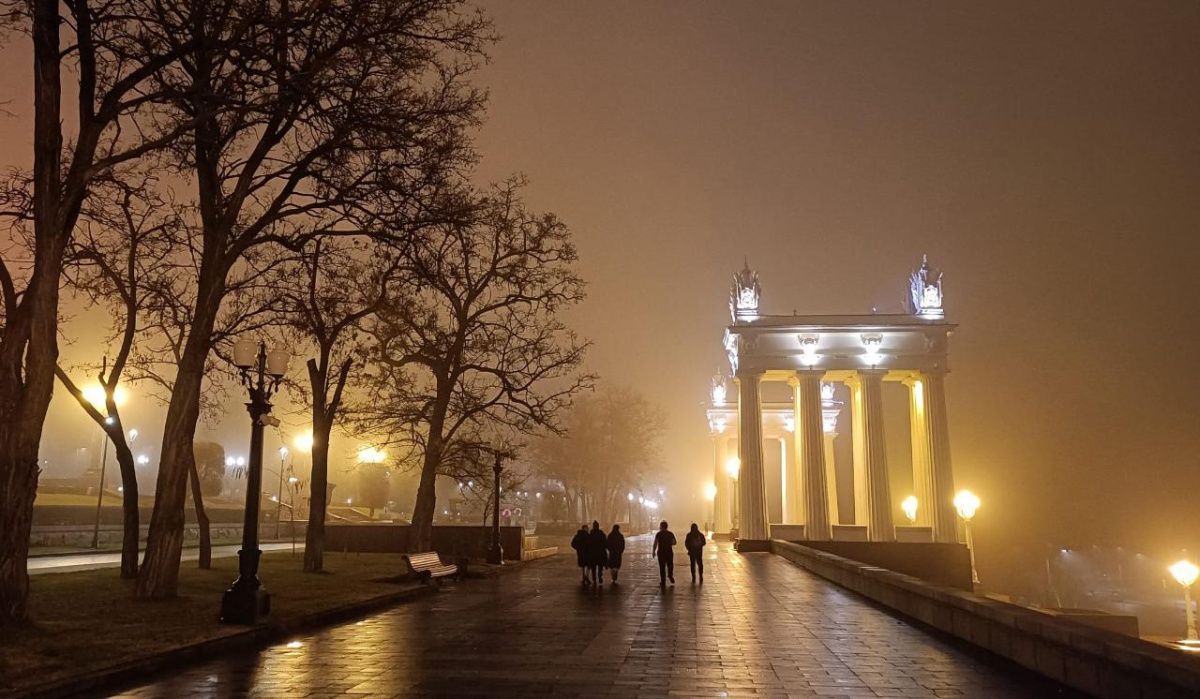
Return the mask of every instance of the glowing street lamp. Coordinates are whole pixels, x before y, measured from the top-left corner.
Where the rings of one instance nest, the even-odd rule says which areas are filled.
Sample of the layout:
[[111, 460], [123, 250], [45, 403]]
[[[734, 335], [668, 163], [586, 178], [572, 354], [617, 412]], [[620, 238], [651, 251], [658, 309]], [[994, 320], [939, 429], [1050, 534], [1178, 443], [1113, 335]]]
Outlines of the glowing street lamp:
[[916, 522], [918, 506], [918, 499], [914, 496], [910, 495], [901, 502], [900, 507], [911, 524], [915, 524]]
[[979, 580], [975, 562], [975, 549], [973, 543], [973, 537], [971, 525], [971, 521], [975, 515], [981, 503], [979, 498], [969, 490], [962, 490], [957, 493], [953, 500], [953, 504], [958, 514], [963, 521], [966, 540], [970, 555], [973, 583], [978, 584]]
[[[92, 545], [92, 549], [98, 549], [98, 540], [103, 497], [105, 488], [107, 456], [110, 438], [107, 428], [102, 428], [104, 435], [102, 456]], [[94, 384], [82, 390], [84, 397], [93, 407], [98, 412], [105, 415], [104, 421], [105, 425], [114, 425], [115, 417], [109, 413], [107, 402], [109, 397], [109, 390], [101, 384]], [[113, 404], [118, 407], [124, 403], [126, 395], [125, 390], [118, 385], [113, 390], [111, 396]], [[130, 441], [136, 438], [137, 430], [130, 430]]]
[[1187, 640], [1194, 641], [1200, 639], [1197, 632], [1196, 621], [1189, 589], [1200, 573], [1200, 567], [1185, 559], [1172, 564], [1168, 569], [1176, 581], [1183, 587], [1185, 603], [1187, 628]]
[[314, 443], [314, 437], [311, 429], [294, 437], [293, 443], [297, 450], [303, 453], [310, 453]]

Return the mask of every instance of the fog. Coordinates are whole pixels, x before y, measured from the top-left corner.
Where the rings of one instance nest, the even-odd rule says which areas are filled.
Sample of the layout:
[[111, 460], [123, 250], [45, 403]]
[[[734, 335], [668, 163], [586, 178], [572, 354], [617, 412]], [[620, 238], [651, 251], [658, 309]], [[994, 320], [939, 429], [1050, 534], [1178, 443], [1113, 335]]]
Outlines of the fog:
[[[529, 177], [531, 205], [558, 213], [574, 229], [590, 294], [568, 321], [595, 344], [588, 363], [605, 381], [632, 387], [662, 405], [670, 423], [661, 448], [666, 517], [701, 521], [714, 459], [703, 413], [709, 378], [725, 361], [720, 345], [731, 275], [746, 260], [761, 276], [766, 313], [898, 313], [908, 274], [925, 252], [944, 273], [948, 319], [961, 325], [952, 338], [947, 384], [955, 482], [982, 497], [976, 532], [981, 577], [996, 579], [1012, 561], [1040, 560], [1042, 544], [1119, 545], [1162, 557], [1200, 548], [1200, 370], [1197, 366], [1200, 241], [1200, 7], [1193, 2], [1120, 4], [1008, 3], [992, 8], [950, 3], [558, 3], [505, 1], [486, 4], [502, 37], [477, 80], [491, 92], [487, 121], [477, 135], [483, 182], [520, 170]], [[19, 165], [29, 158], [28, 75], [0, 75], [0, 93], [22, 96], [10, 105], [0, 162]], [[47, 456], [58, 465], [95, 430], [59, 391], [46, 426]], [[247, 434], [240, 397], [230, 394], [228, 417], [205, 426], [203, 437], [235, 444]], [[124, 420], [153, 442], [162, 410], [145, 400]], [[903, 472], [904, 417], [889, 420], [894, 472]]]

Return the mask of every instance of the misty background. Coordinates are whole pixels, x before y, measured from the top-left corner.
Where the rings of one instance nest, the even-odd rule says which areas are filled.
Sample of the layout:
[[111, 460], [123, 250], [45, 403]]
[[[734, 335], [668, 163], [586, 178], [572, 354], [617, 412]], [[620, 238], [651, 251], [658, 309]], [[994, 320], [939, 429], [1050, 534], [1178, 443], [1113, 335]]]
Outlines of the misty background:
[[[746, 257], [761, 276], [765, 313], [900, 312], [908, 275], [925, 252], [944, 273], [948, 319], [961, 325], [952, 338], [947, 384], [955, 486], [972, 488], [983, 500], [976, 522], [979, 567], [985, 585], [1012, 566], [1041, 560], [1042, 545], [1122, 545], [1161, 558], [1200, 548], [1200, 332], [1195, 305], [1200, 297], [1200, 6], [1192, 2], [959, 4], [951, 3], [560, 3], [507, 1], [484, 3], [502, 37], [477, 81], [491, 93], [487, 121], [477, 135], [481, 180], [497, 180], [518, 169], [530, 178], [529, 205], [557, 212], [574, 231], [590, 296], [567, 320], [595, 344], [588, 363], [605, 381], [634, 388], [663, 406], [669, 424], [661, 446], [666, 517], [703, 521], [714, 460], [703, 413], [709, 378], [725, 361], [720, 345], [731, 275]], [[8, 116], [0, 121], [0, 164], [24, 164], [30, 156], [30, 75], [6, 70], [0, 76]], [[49, 476], [68, 467], [70, 451], [93, 438], [95, 427], [58, 387], [44, 436]], [[240, 394], [230, 393], [226, 418], [202, 427], [199, 437], [244, 446], [249, 431]], [[142, 400], [124, 410], [145, 441], [157, 444], [162, 408]], [[899, 401], [891, 401], [888, 428], [893, 472], [902, 472], [906, 434]], [[87, 343], [88, 318], [69, 321], [77, 343]], [[15, 41], [3, 53], [27, 49]]]

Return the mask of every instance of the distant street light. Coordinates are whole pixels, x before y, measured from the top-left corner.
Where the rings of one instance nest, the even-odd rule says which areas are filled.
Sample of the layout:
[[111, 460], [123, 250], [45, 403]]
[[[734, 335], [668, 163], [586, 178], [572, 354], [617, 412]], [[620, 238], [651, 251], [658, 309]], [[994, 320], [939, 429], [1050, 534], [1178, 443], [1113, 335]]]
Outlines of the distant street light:
[[314, 436], [312, 430], [310, 429], [294, 438], [293, 443], [298, 450], [303, 453], [310, 453], [314, 443]]
[[1172, 564], [1168, 569], [1176, 581], [1183, 587], [1186, 613], [1187, 633], [1187, 640], [1194, 641], [1200, 639], [1197, 632], [1196, 621], [1189, 589], [1200, 573], [1200, 569], [1196, 565], [1185, 559]]
[[730, 514], [731, 529], [738, 529], [739, 509], [739, 488], [740, 458], [736, 456], [730, 456], [725, 465], [727, 474], [731, 480]]
[[248, 389], [250, 401], [247, 405], [252, 424], [244, 517], [242, 548], [239, 552], [239, 576], [225, 593], [222, 599], [220, 618], [221, 623], [253, 624], [270, 614], [270, 596], [263, 588], [258, 577], [258, 571], [261, 554], [258, 544], [258, 527], [262, 485], [264, 427], [269, 424], [277, 426], [279, 421], [271, 416], [271, 398], [287, 370], [290, 354], [285, 350], [267, 351], [265, 343], [259, 343], [256, 348], [254, 341], [240, 340], [234, 345], [234, 364], [238, 367], [243, 385]]
[[907, 519], [909, 520], [910, 524], [915, 524], [918, 507], [918, 501], [916, 497], [910, 495], [903, 500], [900, 505]]
[[954, 496], [953, 504], [959, 516], [963, 519], [966, 542], [969, 550], [973, 583], [978, 584], [980, 582], [976, 568], [971, 521], [975, 515], [981, 503], [979, 498], [969, 490], [962, 490]]
[[[98, 541], [103, 497], [105, 488], [107, 455], [109, 444], [109, 434], [107, 430], [102, 428], [104, 435], [102, 456], [93, 537], [91, 548], [98, 549]], [[107, 389], [98, 383], [83, 390], [85, 399], [94, 407], [96, 411], [106, 415], [104, 421], [106, 425], [112, 425], [114, 420], [113, 416], [109, 414], [107, 405], [108, 393]], [[126, 392], [118, 385], [112, 392], [112, 402], [118, 407], [125, 402]], [[131, 441], [137, 436], [137, 430], [130, 430]]]

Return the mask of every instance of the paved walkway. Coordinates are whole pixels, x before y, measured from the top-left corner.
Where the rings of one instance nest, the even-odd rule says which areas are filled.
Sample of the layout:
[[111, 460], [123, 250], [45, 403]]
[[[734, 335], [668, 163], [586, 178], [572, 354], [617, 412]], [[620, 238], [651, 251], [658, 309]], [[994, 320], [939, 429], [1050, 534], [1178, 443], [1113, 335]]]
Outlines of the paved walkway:
[[487, 580], [471, 580], [438, 594], [359, 621], [321, 631], [266, 650], [194, 667], [131, 691], [123, 696], [152, 697], [213, 696], [320, 697], [344, 694], [382, 696], [671, 696], [1018, 697], [1059, 696], [1055, 688], [1013, 666], [983, 660], [909, 625], [771, 554], [736, 555], [726, 543], [707, 547], [705, 585], [691, 585], [685, 556], [677, 556], [676, 585], [660, 589], [646, 538], [631, 539], [620, 584], [597, 590], [581, 587], [573, 556], [560, 555]]
[[[67, 553], [55, 555], [29, 557], [27, 564], [27, 570], [30, 575], [49, 573], [72, 572], [95, 569], [120, 567], [121, 552], [111, 552], [81, 553]], [[238, 543], [212, 546], [212, 558], [235, 557], [241, 547]], [[260, 543], [260, 550], [267, 551], [292, 550], [291, 542]], [[198, 548], [189, 547], [183, 549], [181, 557], [182, 561], [195, 561], [199, 554]], [[303, 550], [304, 544], [299, 543], [296, 550]], [[140, 551], [139, 559], [145, 552]]]

